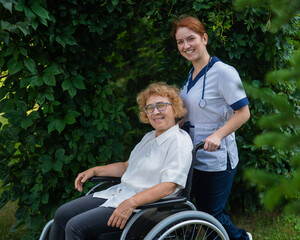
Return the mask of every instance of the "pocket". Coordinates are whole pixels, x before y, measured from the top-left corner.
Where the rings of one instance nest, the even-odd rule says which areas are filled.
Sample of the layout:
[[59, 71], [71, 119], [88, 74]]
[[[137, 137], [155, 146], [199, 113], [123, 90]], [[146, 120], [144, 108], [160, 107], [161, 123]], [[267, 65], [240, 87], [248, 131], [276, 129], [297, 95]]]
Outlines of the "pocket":
[[[196, 166], [197, 166], [202, 169], [212, 169], [217, 171], [221, 168], [223, 168], [227, 161], [227, 155], [226, 140], [222, 138], [221, 144], [219, 149], [213, 152], [208, 152], [203, 150], [199, 150], [197, 153], [197, 161], [198, 159]], [[223, 125], [218, 123], [214, 124], [196, 124], [195, 126], [194, 145], [198, 144], [198, 143], [203, 141], [209, 136], [222, 126]]]

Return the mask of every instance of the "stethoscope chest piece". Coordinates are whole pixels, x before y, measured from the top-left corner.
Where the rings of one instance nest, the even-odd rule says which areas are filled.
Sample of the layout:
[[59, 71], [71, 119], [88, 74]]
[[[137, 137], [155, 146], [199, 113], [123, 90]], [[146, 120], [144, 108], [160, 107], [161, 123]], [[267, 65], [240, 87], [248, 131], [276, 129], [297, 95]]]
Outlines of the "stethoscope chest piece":
[[199, 103], [200, 108], [205, 108], [206, 104], [207, 104], [205, 99], [201, 99]]

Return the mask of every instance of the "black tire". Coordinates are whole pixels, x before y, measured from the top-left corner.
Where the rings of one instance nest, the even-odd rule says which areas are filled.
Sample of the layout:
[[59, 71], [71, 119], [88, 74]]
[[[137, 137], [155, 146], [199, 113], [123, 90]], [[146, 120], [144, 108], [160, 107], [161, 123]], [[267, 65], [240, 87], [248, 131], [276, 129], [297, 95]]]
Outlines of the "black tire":
[[172, 215], [157, 224], [147, 235], [143, 240], [173, 240], [177, 239], [184, 240], [195, 240], [206, 239], [208, 240], [215, 239], [230, 240], [223, 226], [212, 216], [206, 213], [198, 211], [184, 211]]

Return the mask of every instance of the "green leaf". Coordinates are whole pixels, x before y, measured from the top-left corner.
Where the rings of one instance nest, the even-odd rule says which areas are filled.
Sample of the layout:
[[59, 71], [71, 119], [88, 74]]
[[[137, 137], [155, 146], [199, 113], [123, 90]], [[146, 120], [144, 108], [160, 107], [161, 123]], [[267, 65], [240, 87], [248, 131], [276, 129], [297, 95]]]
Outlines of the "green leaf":
[[41, 162], [42, 162], [41, 168], [43, 172], [44, 173], [45, 173], [51, 170], [52, 166], [52, 157], [48, 155], [43, 155], [37, 159]]
[[47, 204], [49, 200], [49, 193], [47, 192], [43, 194], [42, 198], [42, 202], [43, 204]]
[[15, 59], [10, 59], [7, 64], [8, 68], [8, 71], [10, 75], [12, 75], [19, 72], [22, 68], [23, 65], [21, 60], [16, 61]]
[[32, 76], [30, 79], [30, 86], [34, 88], [34, 87], [38, 86], [39, 87], [43, 85], [43, 81], [41, 77], [39, 76]]
[[15, 1], [7, 0], [1, 0], [1, 2], [4, 8], [8, 9], [12, 14], [12, 3], [14, 2], [15, 4]]
[[45, 94], [41, 92], [38, 92], [37, 97], [37, 101], [39, 105], [40, 103], [40, 105], [44, 103], [45, 101]]
[[44, 83], [49, 86], [55, 86], [56, 84], [55, 76], [51, 73], [46, 73], [44, 74], [43, 74], [42, 78]]
[[30, 58], [25, 58], [24, 61], [24, 63], [26, 67], [32, 74], [36, 74], [37, 72], [36, 65], [34, 60]]
[[63, 91], [70, 89], [72, 86], [72, 84], [70, 80], [66, 79], [65, 79], [62, 84]]
[[114, 6], [116, 6], [119, 2], [119, 0], [111, 0]]
[[75, 98], [73, 97], [77, 94], [77, 90], [73, 85], [68, 89], [69, 95], [70, 93], [71, 98]]
[[21, 47], [19, 49], [22, 55], [26, 57], [27, 55], [27, 50], [25, 48]]
[[72, 79], [72, 82], [74, 86], [78, 89], [86, 89], [86, 88], [83, 81], [84, 79], [81, 75], [77, 75], [76, 77]]
[[45, 73], [49, 73], [55, 75], [57, 75], [61, 73], [57, 64], [53, 64], [49, 66], [42, 71]]
[[52, 167], [55, 171], [60, 172], [61, 172], [63, 166], [63, 162], [58, 160], [57, 160], [53, 162]]
[[76, 122], [76, 119], [74, 115], [72, 115], [74, 114], [70, 112], [68, 113], [67, 113], [64, 119], [64, 121], [68, 124], [72, 124]]
[[30, 119], [28, 118], [26, 118], [22, 120], [21, 123], [21, 127], [26, 130], [26, 129], [32, 125], [33, 123], [34, 122]]
[[55, 155], [56, 159], [63, 160], [65, 157], [65, 150], [62, 148], [58, 148], [60, 149], [56, 150]]
[[33, 18], [35, 18], [36, 17], [34, 13], [32, 12], [30, 8], [26, 7], [24, 7], [25, 16], [30, 19]]
[[61, 133], [66, 126], [66, 125], [65, 121], [61, 120], [56, 120], [55, 126], [58, 132]]
[[37, 15], [43, 19], [50, 19], [49, 16], [48, 11], [44, 8], [36, 4], [35, 4], [31, 6], [32, 11]]

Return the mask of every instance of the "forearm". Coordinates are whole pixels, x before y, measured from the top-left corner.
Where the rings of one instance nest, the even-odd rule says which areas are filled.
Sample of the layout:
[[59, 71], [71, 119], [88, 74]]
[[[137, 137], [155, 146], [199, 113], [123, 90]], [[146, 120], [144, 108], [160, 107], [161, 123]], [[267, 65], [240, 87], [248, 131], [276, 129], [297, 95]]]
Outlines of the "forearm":
[[244, 107], [236, 111], [234, 115], [230, 118], [226, 124], [215, 132], [213, 135], [218, 136], [218, 138], [222, 140], [224, 138], [230, 134], [234, 132], [238, 129], [249, 119], [250, 115], [249, 107], [247, 106]]
[[119, 163], [114, 163], [103, 166], [97, 166], [93, 168], [92, 168], [94, 176], [105, 176], [118, 177], [122, 177], [126, 170], [128, 166], [128, 162], [117, 162]]
[[161, 183], [150, 188], [144, 191], [137, 194], [130, 198], [131, 203], [132, 201], [133, 207], [134, 208], [136, 208], [143, 205], [157, 201], [169, 195], [175, 191], [177, 186], [175, 183], [167, 182], [163, 183]]

